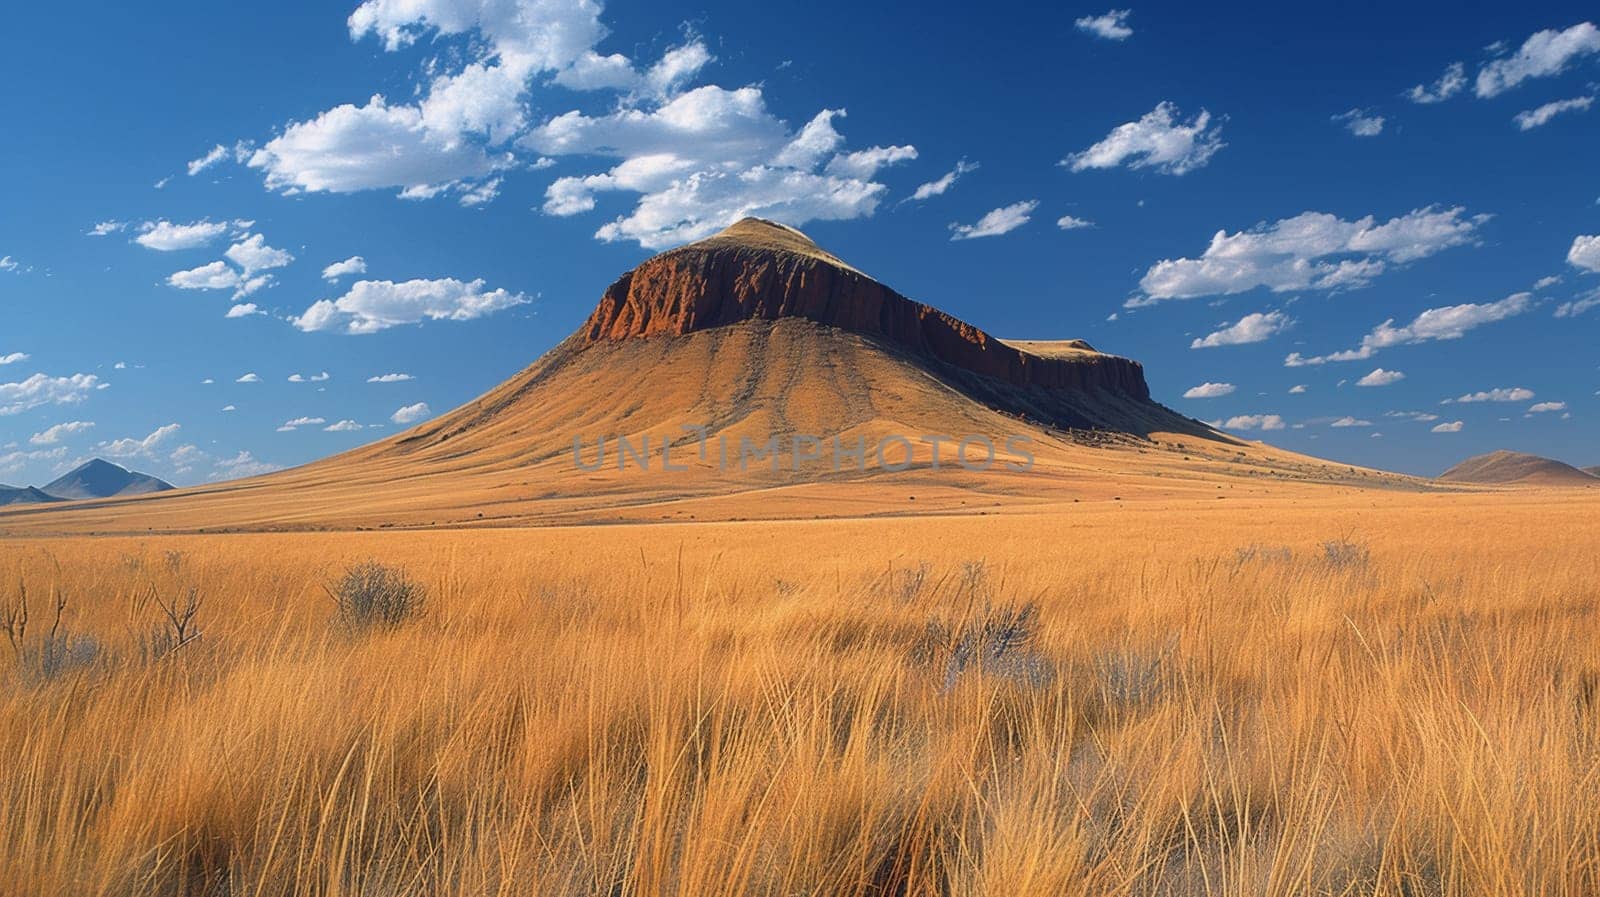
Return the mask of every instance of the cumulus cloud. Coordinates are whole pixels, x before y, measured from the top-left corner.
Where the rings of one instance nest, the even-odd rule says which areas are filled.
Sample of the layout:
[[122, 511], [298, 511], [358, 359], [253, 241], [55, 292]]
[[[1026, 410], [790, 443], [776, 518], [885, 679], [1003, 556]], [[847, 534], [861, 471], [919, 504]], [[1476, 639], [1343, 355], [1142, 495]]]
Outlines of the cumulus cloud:
[[1094, 223], [1088, 220], [1070, 215], [1066, 215], [1057, 220], [1057, 227], [1063, 230], [1071, 230], [1094, 227]]
[[324, 432], [349, 432], [358, 431], [364, 429], [363, 425], [353, 420], [347, 419], [343, 419], [324, 427]]
[[237, 378], [235, 382], [240, 383], [256, 383], [261, 382], [261, 378], [254, 372], [249, 372]]
[[387, 374], [377, 375], [367, 378], [366, 383], [389, 383], [410, 381], [414, 379], [409, 373], [385, 373]]
[[1291, 394], [1305, 394], [1308, 390], [1308, 386], [1304, 384], [1298, 384], [1291, 387], [1288, 391]]
[[403, 282], [362, 280], [354, 283], [346, 294], [335, 300], [318, 300], [291, 322], [302, 331], [340, 331], [351, 334], [370, 334], [392, 327], [432, 320], [468, 321], [531, 301], [528, 297], [501, 289], [485, 290], [485, 281], [481, 279], [465, 282], [451, 278], [417, 279]]
[[1183, 398], [1196, 399], [1215, 398], [1230, 395], [1236, 391], [1236, 385], [1229, 383], [1217, 383], [1208, 381], [1189, 389], [1183, 393]]
[[52, 377], [42, 373], [38, 373], [18, 382], [0, 383], [0, 416], [15, 415], [47, 404], [75, 404], [83, 401], [93, 392], [106, 386], [96, 375], [79, 373], [63, 377]]
[[1412, 411], [1389, 411], [1384, 414], [1385, 417], [1421, 422], [1431, 422], [1438, 419], [1438, 415], [1426, 412]]
[[249, 143], [242, 141], [230, 148], [219, 143], [202, 156], [190, 161], [187, 165], [187, 174], [192, 177], [197, 175], [230, 159], [241, 162], [246, 161], [250, 156], [252, 149]]
[[1578, 235], [1574, 240], [1567, 255], [1567, 261], [1574, 266], [1592, 272], [1600, 272], [1600, 235]]
[[241, 451], [236, 456], [216, 461], [210, 478], [214, 480], [221, 479], [234, 479], [260, 475], [278, 470], [281, 466], [258, 460], [248, 451]]
[[1378, 367], [1358, 380], [1356, 385], [1360, 387], [1378, 387], [1390, 385], [1404, 379], [1406, 375], [1401, 371], [1388, 370]]
[[363, 274], [367, 272], [367, 263], [362, 256], [357, 255], [328, 265], [323, 270], [321, 275], [324, 280], [335, 281], [342, 277], [350, 275]]
[[255, 303], [239, 303], [231, 306], [224, 317], [228, 319], [233, 319], [266, 314]]
[[201, 290], [237, 289], [242, 282], [238, 274], [225, 261], [217, 260], [202, 266], [173, 273], [167, 280], [168, 285], [181, 289]]
[[963, 240], [1004, 235], [1028, 223], [1039, 204], [1037, 200], [1026, 200], [992, 210], [980, 218], [975, 224], [965, 224], [953, 223], [949, 225], [952, 234], [951, 240]]
[[96, 223], [86, 234], [90, 236], [105, 236], [125, 230], [127, 226], [126, 222], [114, 220], [107, 220]]
[[1372, 426], [1371, 420], [1360, 419], [1350, 416], [1345, 416], [1334, 420], [1329, 425], [1334, 428], [1353, 428], [1368, 427]]
[[400, 424], [410, 424], [424, 419], [431, 416], [432, 412], [427, 404], [419, 402], [414, 404], [401, 407], [391, 415], [391, 421]]
[[332, 377], [327, 371], [322, 372], [308, 376], [298, 373], [293, 373], [287, 378], [289, 382], [293, 383], [314, 382], [324, 382]]
[[1332, 116], [1332, 120], [1342, 124], [1354, 135], [1360, 137], [1371, 137], [1380, 135], [1384, 129], [1385, 121], [1384, 117], [1363, 109], [1352, 109], [1346, 112]]
[[1074, 24], [1077, 29], [1103, 39], [1118, 41], [1125, 40], [1135, 32], [1126, 24], [1132, 10], [1126, 9], [1113, 9], [1104, 14], [1096, 16], [1087, 16], [1076, 19]]
[[1528, 410], [1529, 414], [1566, 411], [1567, 403], [1562, 401], [1549, 401], [1533, 404]]
[[1581, 315], [1596, 307], [1600, 307], [1600, 292], [1581, 299], [1565, 302], [1558, 305], [1554, 312], [1554, 316], [1558, 318], [1569, 318]]
[[1550, 102], [1518, 114], [1513, 119], [1519, 130], [1526, 131], [1542, 126], [1559, 114], [1587, 110], [1594, 102], [1594, 97], [1579, 97], [1570, 99]]
[[1415, 85], [1407, 91], [1406, 95], [1413, 103], [1430, 104], [1441, 102], [1458, 94], [1466, 87], [1467, 81], [1465, 63], [1456, 62], [1449, 65], [1438, 79], [1430, 85]]
[[93, 428], [96, 424], [86, 421], [71, 421], [54, 425], [31, 436], [29, 442], [34, 445], [53, 445], [58, 443], [65, 437]]
[[1212, 127], [1210, 113], [1203, 109], [1185, 124], [1177, 107], [1169, 102], [1162, 102], [1153, 110], [1136, 121], [1123, 124], [1113, 129], [1107, 137], [1085, 150], [1068, 156], [1061, 163], [1075, 172], [1091, 169], [1106, 169], [1125, 165], [1132, 169], [1152, 167], [1162, 174], [1182, 175], [1206, 165], [1217, 151], [1225, 146], [1220, 137], [1220, 125]]
[[301, 427], [310, 426], [321, 426], [327, 423], [323, 417], [310, 417], [302, 416], [287, 421], [282, 425], [277, 428], [277, 432], [286, 432], [293, 431]]
[[174, 251], [201, 248], [211, 243], [230, 229], [230, 223], [205, 220], [182, 224], [161, 219], [156, 221], [145, 221], [138, 226], [138, 235], [134, 238], [136, 243], [147, 248], [159, 251]]
[[246, 277], [257, 271], [274, 269], [284, 267], [293, 261], [294, 256], [285, 250], [274, 248], [265, 244], [263, 234], [248, 234], [232, 245], [224, 254], [227, 259], [238, 265]]
[[888, 188], [873, 179], [879, 167], [915, 157], [914, 147], [874, 147], [854, 153], [840, 152], [844, 138], [833, 125], [845, 110], [823, 110], [796, 134], [768, 111], [760, 88], [728, 90], [711, 84], [688, 91], [653, 109], [623, 108], [598, 117], [574, 111], [556, 117], [531, 131], [520, 143], [548, 156], [585, 155], [622, 160], [604, 173], [559, 178], [546, 190], [545, 213], [568, 217], [595, 209], [601, 192], [619, 192], [641, 195], [632, 212], [600, 227], [595, 236], [604, 241], [632, 240], [647, 248], [659, 248], [706, 236], [745, 216], [770, 217], [796, 226], [810, 220], [838, 220], [873, 215]]
[[1446, 399], [1443, 404], [1460, 403], [1505, 402], [1516, 402], [1525, 401], [1535, 396], [1534, 391], [1521, 387], [1498, 388], [1466, 394], [1454, 399]]
[[1261, 430], [1265, 431], [1285, 429], [1286, 425], [1282, 417], [1276, 414], [1250, 414], [1231, 417], [1222, 423], [1222, 429], [1243, 430]]
[[1474, 241], [1489, 215], [1468, 216], [1462, 207], [1443, 209], [1432, 205], [1380, 223], [1373, 215], [1349, 221], [1327, 213], [1309, 212], [1233, 234], [1217, 230], [1201, 257], [1162, 260], [1151, 266], [1139, 282], [1145, 297], [1129, 300], [1130, 307], [1161, 300], [1233, 294], [1264, 286], [1273, 291], [1351, 289], [1364, 286], [1393, 264], [1402, 264]]
[[108, 442], [102, 442], [97, 447], [97, 451], [110, 457], [117, 458], [149, 457], [182, 427], [176, 423], [170, 423], [155, 430], [143, 438], [124, 438]]
[[1264, 341], [1288, 328], [1293, 322], [1279, 310], [1263, 313], [1252, 313], [1202, 338], [1193, 339], [1190, 349], [1210, 348], [1255, 343]]
[[964, 175], [978, 169], [979, 165], [975, 163], [969, 163], [964, 159], [957, 162], [956, 166], [937, 179], [919, 185], [910, 197], [910, 201], [924, 201], [933, 197], [943, 195]]
[[1552, 76], [1563, 72], [1571, 62], [1583, 56], [1600, 53], [1600, 29], [1590, 22], [1584, 22], [1561, 31], [1551, 29], [1539, 31], [1528, 37], [1515, 53], [1486, 63], [1478, 73], [1474, 87], [1477, 96], [1487, 98], [1496, 96], [1515, 87], [1527, 79]]
[[13, 352], [8, 354], [0, 355], [0, 365], [7, 365], [24, 361], [31, 357], [28, 353], [18, 352]]
[[1456, 421], [1440, 423], [1431, 428], [1431, 433], [1457, 433], [1461, 432], [1464, 426], [1463, 421], [1458, 420]]
[[1294, 367], [1369, 359], [1381, 349], [1399, 345], [1458, 339], [1472, 329], [1522, 314], [1533, 307], [1530, 293], [1522, 292], [1492, 303], [1465, 303], [1460, 305], [1427, 309], [1406, 325], [1396, 327], [1392, 318], [1372, 329], [1357, 348], [1322, 356], [1306, 357], [1297, 352], [1285, 358], [1285, 366]]

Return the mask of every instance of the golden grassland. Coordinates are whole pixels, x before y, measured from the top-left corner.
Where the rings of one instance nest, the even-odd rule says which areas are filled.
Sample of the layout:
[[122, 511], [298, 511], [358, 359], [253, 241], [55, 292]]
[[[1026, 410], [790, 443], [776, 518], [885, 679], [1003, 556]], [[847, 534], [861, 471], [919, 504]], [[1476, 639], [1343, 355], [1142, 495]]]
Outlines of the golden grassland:
[[[1146, 895], [1167, 894], [1594, 895], [1600, 887], [1600, 496], [1524, 490], [1497, 494], [1346, 493], [1243, 501], [1099, 502], [998, 516], [609, 526], [511, 530], [97, 537], [0, 540], [0, 599], [13, 609], [25, 585], [31, 614], [19, 657], [0, 665], [0, 895], [103, 895]], [[427, 588], [426, 612], [398, 628], [358, 631], [336, 624], [327, 585], [365, 558], [403, 569]], [[172, 650], [159, 607], [196, 589], [198, 638]], [[64, 595], [58, 669], [43, 670], [38, 647], [54, 620], [52, 593]]]

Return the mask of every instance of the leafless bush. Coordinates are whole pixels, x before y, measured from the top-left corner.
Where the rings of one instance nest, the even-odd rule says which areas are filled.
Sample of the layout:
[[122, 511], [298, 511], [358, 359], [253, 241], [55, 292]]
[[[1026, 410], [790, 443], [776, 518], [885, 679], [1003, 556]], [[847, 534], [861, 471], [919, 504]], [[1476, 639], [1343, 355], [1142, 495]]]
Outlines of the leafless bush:
[[1271, 546], [1259, 544], [1252, 544], [1235, 550], [1235, 562], [1239, 567], [1252, 562], [1267, 563], [1290, 563], [1293, 559], [1293, 550], [1287, 546]]
[[941, 690], [949, 691], [969, 672], [1007, 679], [1024, 685], [1037, 686], [1048, 682], [1054, 675], [1053, 667], [1044, 655], [1031, 648], [1038, 621], [1037, 606], [1031, 602], [1018, 606], [996, 606], [985, 603], [979, 611], [952, 625], [936, 619], [929, 621], [919, 652], [923, 661], [941, 673]]
[[[140, 655], [148, 662], [158, 660], [199, 639], [200, 633], [195, 618], [201, 606], [202, 601], [197, 588], [189, 587], [170, 597], [163, 596], [153, 585], [148, 592], [149, 599], [155, 603], [161, 612], [161, 618], [139, 642]], [[169, 552], [168, 563], [172, 566], [171, 557]]]
[[365, 561], [349, 568], [335, 585], [327, 589], [336, 606], [336, 618], [342, 626], [353, 631], [398, 627], [419, 616], [425, 607], [425, 594], [421, 585], [409, 577], [404, 570], [383, 565], [374, 561]]
[[25, 680], [36, 682], [48, 682], [73, 671], [92, 666], [101, 654], [100, 644], [91, 637], [73, 634], [62, 627], [63, 616], [68, 605], [67, 596], [58, 589], [52, 589], [53, 618], [50, 629], [40, 639], [30, 642], [28, 635], [29, 621], [29, 602], [26, 583], [19, 581], [16, 597], [7, 601], [0, 613], [0, 620], [19, 671]]
[[1322, 546], [1324, 555], [1323, 560], [1328, 567], [1338, 570], [1358, 569], [1366, 567], [1370, 561], [1370, 549], [1363, 543], [1354, 542], [1347, 536], [1339, 539], [1325, 541]]

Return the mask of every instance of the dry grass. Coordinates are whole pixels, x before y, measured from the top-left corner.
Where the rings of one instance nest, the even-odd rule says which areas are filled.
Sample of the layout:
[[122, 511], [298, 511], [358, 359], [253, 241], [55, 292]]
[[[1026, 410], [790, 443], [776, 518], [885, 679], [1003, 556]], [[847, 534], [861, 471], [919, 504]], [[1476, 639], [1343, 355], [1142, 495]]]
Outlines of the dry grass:
[[[96, 657], [43, 678], [0, 664], [0, 894], [13, 895], [946, 895], [1592, 895], [1600, 892], [1600, 518], [1593, 499], [1557, 499], [1522, 496], [1363, 496], [1333, 504], [1193, 509], [1102, 505], [1050, 516], [580, 528], [568, 530], [19, 540], [0, 543], [0, 601], [27, 583], [37, 624], [54, 588], [69, 598], [60, 631], [98, 644]], [[427, 590], [425, 616], [401, 628], [340, 627], [328, 592], [349, 565], [371, 558], [404, 569]], [[143, 650], [191, 587], [202, 599], [179, 649]], [[1328, 548], [1343, 539], [1371, 554]]]

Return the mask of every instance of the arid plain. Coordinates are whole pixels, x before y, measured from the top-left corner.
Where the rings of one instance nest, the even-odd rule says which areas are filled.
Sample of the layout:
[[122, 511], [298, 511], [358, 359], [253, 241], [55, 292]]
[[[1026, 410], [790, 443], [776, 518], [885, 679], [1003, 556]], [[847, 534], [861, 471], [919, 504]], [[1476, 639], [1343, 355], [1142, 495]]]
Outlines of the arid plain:
[[[31, 895], [1301, 895], [1587, 895], [1600, 892], [1600, 488], [1449, 485], [1333, 464], [1230, 438], [1150, 401], [1138, 364], [1074, 343], [1003, 342], [902, 298], [798, 238], [761, 222], [650, 261], [614, 284], [584, 330], [484, 398], [384, 442], [269, 477], [145, 496], [0, 512], [0, 603], [14, 661], [0, 668], [0, 893]], [[688, 449], [686, 424], [760, 441], [769, 435], [1028, 434], [1032, 468], [972, 471], [919, 447], [906, 471], [880, 463], [844, 473], [726, 467]], [[685, 450], [686, 470], [577, 469], [572, 437], [650, 436]], [[357, 602], [376, 582], [402, 601], [374, 613]]]

